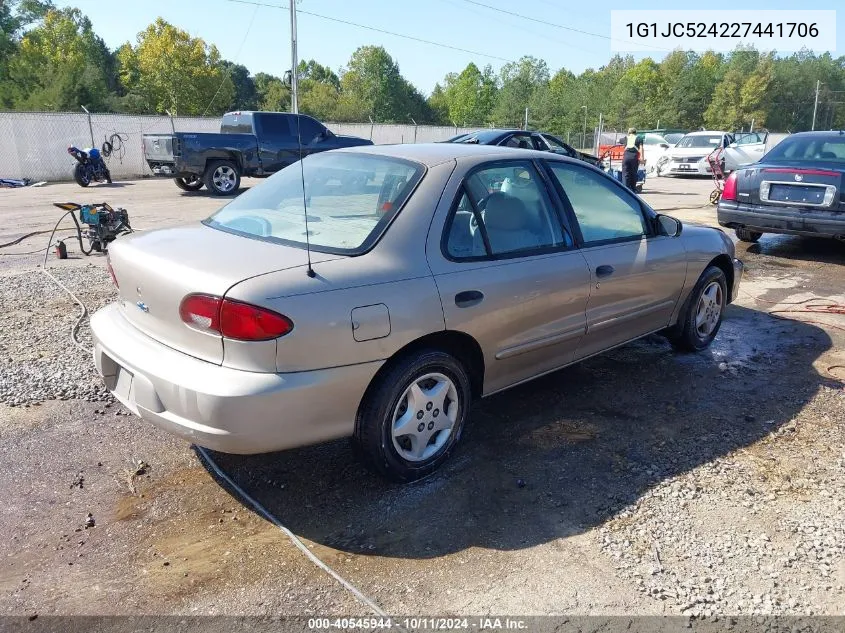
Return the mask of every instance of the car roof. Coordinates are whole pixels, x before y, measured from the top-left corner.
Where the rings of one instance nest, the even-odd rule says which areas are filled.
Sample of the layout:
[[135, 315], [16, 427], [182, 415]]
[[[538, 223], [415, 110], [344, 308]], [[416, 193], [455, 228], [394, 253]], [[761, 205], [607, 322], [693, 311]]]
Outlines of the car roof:
[[727, 133], [723, 131], [711, 130], [698, 130], [700, 131], [689, 132], [684, 136], [697, 136], [704, 135], [723, 134]]
[[409, 160], [431, 167], [448, 161], [482, 156], [493, 159], [502, 158], [508, 158], [512, 159], [522, 157], [526, 159], [538, 158], [553, 159], [555, 155], [543, 151], [475, 144], [449, 143], [422, 143], [415, 144], [377, 145], [353, 147], [333, 150], [338, 152], [355, 153], [361, 153]]

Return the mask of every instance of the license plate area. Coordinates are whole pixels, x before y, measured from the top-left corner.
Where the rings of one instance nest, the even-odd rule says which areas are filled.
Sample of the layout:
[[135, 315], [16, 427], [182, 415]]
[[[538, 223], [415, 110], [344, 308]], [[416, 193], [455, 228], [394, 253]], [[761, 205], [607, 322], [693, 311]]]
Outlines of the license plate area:
[[821, 206], [824, 202], [826, 187], [822, 186], [779, 184], [773, 183], [770, 187], [768, 199], [773, 202], [785, 202], [797, 204], [808, 204]]
[[133, 373], [128, 370], [104, 353], [102, 359], [102, 364], [103, 376], [106, 387], [120, 399], [129, 401], [134, 377]]
[[129, 401], [134, 375], [126, 369], [118, 365], [117, 373], [115, 377], [115, 385], [112, 390], [117, 398], [122, 400]]

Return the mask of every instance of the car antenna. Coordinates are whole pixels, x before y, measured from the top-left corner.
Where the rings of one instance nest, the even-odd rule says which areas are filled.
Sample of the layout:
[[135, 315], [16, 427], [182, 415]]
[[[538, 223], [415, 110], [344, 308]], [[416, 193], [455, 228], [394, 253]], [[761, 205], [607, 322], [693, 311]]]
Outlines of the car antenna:
[[310, 251], [310, 235], [308, 223], [307, 200], [305, 188], [303, 154], [301, 137], [300, 116], [294, 113], [297, 123], [297, 136], [298, 142], [299, 160], [301, 175], [303, 202], [303, 209], [305, 220], [306, 251], [307, 253], [307, 276], [311, 278], [317, 277], [315, 271], [313, 270]]

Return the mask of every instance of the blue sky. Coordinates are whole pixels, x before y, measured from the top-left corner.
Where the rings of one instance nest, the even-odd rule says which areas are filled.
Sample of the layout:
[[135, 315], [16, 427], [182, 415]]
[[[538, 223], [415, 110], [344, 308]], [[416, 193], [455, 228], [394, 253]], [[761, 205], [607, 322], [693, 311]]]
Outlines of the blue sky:
[[[490, 63], [497, 71], [506, 60], [532, 55], [546, 60], [552, 72], [564, 67], [576, 73], [605, 64], [611, 56], [609, 39], [584, 35], [490, 11], [462, 0], [299, 0], [298, 9], [475, 51], [492, 57], [446, 49], [301, 14], [298, 19], [299, 59], [314, 59], [338, 71], [357, 47], [370, 44], [383, 45], [399, 64], [402, 74], [426, 94], [450, 71], [459, 71], [471, 61], [480, 66]], [[225, 58], [246, 65], [253, 73], [263, 71], [281, 76], [290, 63], [289, 15], [286, 10], [235, 3], [231, 0], [171, 0], [165, 3], [146, 0], [56, 0], [58, 6], [77, 6], [91, 19], [96, 30], [111, 49], [136, 38], [137, 34], [158, 16], [216, 45]], [[609, 35], [611, 9], [672, 9], [693, 7], [672, 2], [647, 2], [608, 0], [602, 3], [561, 0], [479, 0], [483, 4], [592, 33]], [[838, 55], [845, 54], [842, 35], [845, 31], [845, 12], [839, 2], [808, 0], [803, 9], [840, 9], [837, 14]], [[772, 0], [765, 2], [744, 2], [733, 9], [799, 9], [794, 1]], [[266, 4], [287, 5], [287, 0], [257, 0]], [[649, 56], [659, 59], [664, 54], [657, 51]], [[698, 8], [717, 8], [701, 3]]]

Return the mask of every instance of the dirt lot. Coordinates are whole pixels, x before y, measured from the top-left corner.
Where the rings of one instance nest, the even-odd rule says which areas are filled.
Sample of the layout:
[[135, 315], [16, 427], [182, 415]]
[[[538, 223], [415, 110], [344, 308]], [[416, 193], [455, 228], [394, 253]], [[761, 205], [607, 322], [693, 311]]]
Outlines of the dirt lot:
[[[844, 303], [845, 244], [767, 235], [758, 246], [737, 248], [748, 269], [738, 304], [731, 306], [716, 344], [706, 353], [679, 356], [659, 337], [643, 340], [484, 401], [473, 413], [460, 452], [439, 475], [404, 488], [388, 484], [358, 466], [347, 441], [256, 457], [213, 456], [228, 474], [306, 542], [311, 549], [390, 614], [844, 614], [845, 598], [845, 317], [803, 312], [768, 314], [809, 298]], [[87, 358], [67, 338], [77, 315], [73, 303], [37, 271], [38, 255], [0, 256], [0, 500], [6, 517], [0, 526], [0, 614], [367, 614], [367, 609], [335, 581], [308, 561], [275, 526], [260, 518], [210, 475], [192, 448], [126, 413], [103, 392]], [[204, 193], [185, 194], [167, 181], [139, 181], [84, 189], [65, 184], [0, 192], [0, 244], [53, 224], [58, 215], [52, 201], [106, 201], [129, 209], [135, 226], [148, 229], [203, 218], [221, 204]], [[649, 179], [644, 196], [651, 204], [688, 222], [715, 224], [715, 209], [706, 204], [710, 180]], [[108, 303], [113, 293], [100, 257], [50, 260], [51, 269], [92, 308]], [[38, 235], [0, 252], [28, 252], [43, 246], [46, 235]]]

